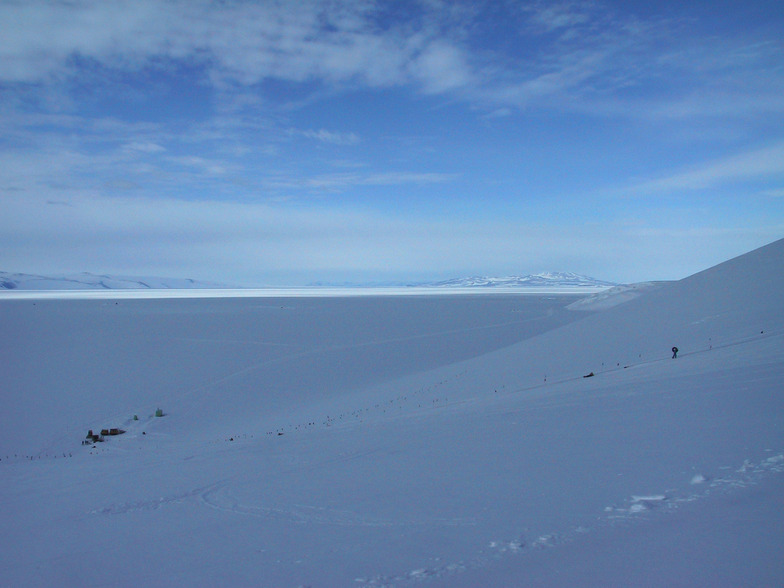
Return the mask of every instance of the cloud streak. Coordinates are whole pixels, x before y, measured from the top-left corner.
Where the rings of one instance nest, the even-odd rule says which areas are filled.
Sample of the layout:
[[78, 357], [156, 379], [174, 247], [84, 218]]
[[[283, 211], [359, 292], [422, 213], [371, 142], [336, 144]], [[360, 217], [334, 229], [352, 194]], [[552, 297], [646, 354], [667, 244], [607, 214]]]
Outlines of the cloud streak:
[[295, 130], [291, 133], [296, 134], [328, 144], [337, 145], [355, 145], [360, 143], [361, 139], [356, 133], [350, 132], [339, 132], [329, 131], [325, 129], [321, 129], [317, 131], [313, 130], [305, 130], [303, 131]]
[[761, 179], [778, 178], [784, 181], [784, 143], [778, 143], [771, 146], [709, 162], [691, 169], [642, 183], [632, 187], [629, 191], [634, 194], [669, 193], [667, 192], [701, 190], [751, 179]]

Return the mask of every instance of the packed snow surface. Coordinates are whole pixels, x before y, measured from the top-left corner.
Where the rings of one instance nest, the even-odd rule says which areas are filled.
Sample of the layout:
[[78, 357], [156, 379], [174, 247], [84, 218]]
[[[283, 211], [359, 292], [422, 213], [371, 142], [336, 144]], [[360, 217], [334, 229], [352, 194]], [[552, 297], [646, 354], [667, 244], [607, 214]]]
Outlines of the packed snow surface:
[[[3, 403], [0, 418], [1, 585], [14, 586], [575, 586], [770, 586], [783, 584], [784, 406], [784, 240], [679, 281], [641, 290], [634, 298], [586, 312], [571, 312], [576, 295], [500, 295], [117, 299], [0, 298]], [[82, 445], [88, 430], [119, 428], [125, 433]]]

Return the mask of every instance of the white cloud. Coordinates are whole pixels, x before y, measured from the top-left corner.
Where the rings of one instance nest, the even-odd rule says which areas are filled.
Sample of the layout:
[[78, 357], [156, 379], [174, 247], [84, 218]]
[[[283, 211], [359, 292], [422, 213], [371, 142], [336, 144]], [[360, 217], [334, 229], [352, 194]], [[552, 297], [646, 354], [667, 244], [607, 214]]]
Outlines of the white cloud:
[[421, 81], [425, 91], [429, 93], [441, 93], [464, 88], [474, 81], [474, 74], [463, 51], [452, 44], [441, 41], [437, 41], [428, 45], [411, 63], [409, 67], [415, 78]]

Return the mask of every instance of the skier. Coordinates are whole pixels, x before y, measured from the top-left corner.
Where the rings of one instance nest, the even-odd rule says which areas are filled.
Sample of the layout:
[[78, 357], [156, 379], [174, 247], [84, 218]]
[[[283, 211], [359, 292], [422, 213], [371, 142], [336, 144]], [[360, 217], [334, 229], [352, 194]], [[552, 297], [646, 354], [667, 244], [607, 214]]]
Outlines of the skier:
[[675, 359], [677, 356], [678, 351], [679, 351], [677, 347], [674, 346], [672, 349], [673, 355], [672, 354], [672, 359]]

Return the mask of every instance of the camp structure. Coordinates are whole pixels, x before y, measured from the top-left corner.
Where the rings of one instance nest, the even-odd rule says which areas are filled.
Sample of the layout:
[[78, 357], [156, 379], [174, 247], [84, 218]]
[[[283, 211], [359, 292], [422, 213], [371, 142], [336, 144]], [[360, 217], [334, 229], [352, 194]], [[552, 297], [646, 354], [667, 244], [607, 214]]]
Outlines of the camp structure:
[[83, 445], [86, 445], [99, 442], [103, 442], [105, 437], [110, 436], [122, 435], [125, 431], [121, 429], [117, 428], [105, 428], [100, 431], [100, 434], [95, 434], [91, 428], [88, 432], [85, 438], [82, 442]]
[[95, 434], [92, 429], [88, 431], [85, 439], [81, 444], [86, 445], [103, 441], [103, 435]]

